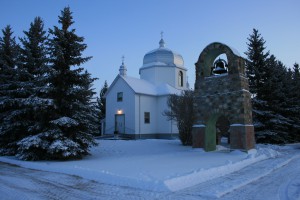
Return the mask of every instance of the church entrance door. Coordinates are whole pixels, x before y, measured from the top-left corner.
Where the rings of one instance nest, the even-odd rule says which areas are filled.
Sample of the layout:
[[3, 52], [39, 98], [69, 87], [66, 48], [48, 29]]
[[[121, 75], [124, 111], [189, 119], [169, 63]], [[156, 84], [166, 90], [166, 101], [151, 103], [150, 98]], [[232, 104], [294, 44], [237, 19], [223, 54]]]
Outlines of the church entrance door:
[[124, 134], [125, 132], [125, 115], [123, 114], [117, 114], [119, 115], [115, 115], [115, 131], [116, 131], [120, 134]]

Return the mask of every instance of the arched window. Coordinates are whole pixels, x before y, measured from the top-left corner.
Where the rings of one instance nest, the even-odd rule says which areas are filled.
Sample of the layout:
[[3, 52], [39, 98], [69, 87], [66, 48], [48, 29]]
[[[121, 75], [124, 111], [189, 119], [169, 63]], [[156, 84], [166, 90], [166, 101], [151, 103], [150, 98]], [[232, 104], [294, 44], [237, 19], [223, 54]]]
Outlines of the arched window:
[[181, 71], [179, 71], [178, 80], [178, 85], [179, 87], [183, 87], [183, 72]]

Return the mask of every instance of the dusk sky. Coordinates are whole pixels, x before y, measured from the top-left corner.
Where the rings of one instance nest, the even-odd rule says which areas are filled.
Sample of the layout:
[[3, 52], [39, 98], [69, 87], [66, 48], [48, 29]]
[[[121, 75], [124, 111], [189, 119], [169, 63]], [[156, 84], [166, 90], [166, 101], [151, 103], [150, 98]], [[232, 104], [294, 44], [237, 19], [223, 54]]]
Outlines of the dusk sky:
[[194, 64], [202, 50], [209, 44], [213, 42], [221, 42], [233, 47], [239, 51], [242, 57], [247, 49], [247, 39], [253, 28], [257, 28], [266, 41], [267, 49], [288, 67], [292, 67], [295, 62], [300, 63], [300, 0], [206, 0], [86, 0], [5, 0], [1, 0], [0, 27], [1, 29], [10, 24], [16, 37], [24, 37], [23, 30], [28, 30], [30, 24], [36, 16], [41, 16], [47, 29], [57, 25], [60, 12], [65, 6], [70, 6], [75, 22], [73, 26], [79, 36], [83, 36], [88, 47], [84, 54], [88, 56], [93, 56], [92, 60], [83, 65], [93, 76], [99, 78], [94, 84], [97, 93], [106, 79], [110, 85], [117, 74], [122, 61], [121, 57], [125, 55], [125, 64], [128, 70], [127, 75], [139, 78], [139, 69], [142, 65], [144, 55], [159, 46], [160, 32], [163, 31], [166, 47], [182, 55], [188, 72], [190, 85], [193, 86], [195, 78], [195, 69]]

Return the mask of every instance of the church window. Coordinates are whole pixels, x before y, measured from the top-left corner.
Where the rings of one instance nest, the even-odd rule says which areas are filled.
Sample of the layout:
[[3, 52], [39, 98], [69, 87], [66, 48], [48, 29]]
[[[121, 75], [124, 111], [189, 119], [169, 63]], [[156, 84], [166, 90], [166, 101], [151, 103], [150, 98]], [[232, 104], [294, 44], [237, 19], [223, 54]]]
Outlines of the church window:
[[178, 85], [179, 87], [183, 87], [183, 72], [181, 71], [179, 71], [178, 80]]
[[150, 122], [150, 112], [144, 112], [144, 122], [145, 124], [149, 124]]
[[123, 92], [118, 92], [117, 95], [117, 100], [118, 102], [122, 102], [123, 100]]

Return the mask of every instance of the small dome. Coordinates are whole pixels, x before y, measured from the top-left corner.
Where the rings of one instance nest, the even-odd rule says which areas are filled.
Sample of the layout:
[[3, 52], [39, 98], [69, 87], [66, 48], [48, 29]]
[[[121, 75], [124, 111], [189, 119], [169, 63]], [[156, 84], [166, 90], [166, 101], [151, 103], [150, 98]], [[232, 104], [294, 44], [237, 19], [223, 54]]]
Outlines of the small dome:
[[127, 74], [127, 69], [124, 63], [124, 58], [126, 57], [122, 56], [122, 64], [119, 69], [119, 74], [122, 76], [126, 76]]
[[164, 66], [171, 67], [169, 66], [184, 68], [184, 62], [182, 57], [180, 54], [176, 53], [171, 50], [167, 48], [165, 48], [165, 43], [163, 39], [161, 39], [159, 43], [159, 48], [153, 50], [145, 54], [143, 61], [143, 65], [141, 68], [141, 69], [150, 67], [155, 66]]

